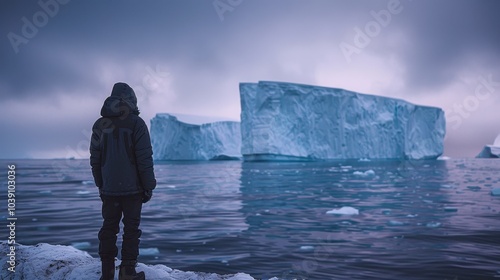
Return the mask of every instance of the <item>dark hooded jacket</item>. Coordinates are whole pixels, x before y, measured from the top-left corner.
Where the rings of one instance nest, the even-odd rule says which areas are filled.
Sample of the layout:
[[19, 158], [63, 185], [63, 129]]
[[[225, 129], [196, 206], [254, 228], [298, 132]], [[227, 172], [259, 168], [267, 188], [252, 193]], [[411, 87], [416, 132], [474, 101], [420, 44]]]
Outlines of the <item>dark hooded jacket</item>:
[[101, 117], [93, 124], [90, 148], [90, 163], [96, 186], [100, 189], [100, 193], [105, 195], [118, 196], [142, 193], [147, 190], [153, 190], [156, 186], [153, 164], [151, 142], [147, 127], [144, 121], [139, 115], [139, 111], [137, 107], [137, 99], [132, 88], [124, 83], [115, 83], [111, 95], [105, 101], [101, 110]]

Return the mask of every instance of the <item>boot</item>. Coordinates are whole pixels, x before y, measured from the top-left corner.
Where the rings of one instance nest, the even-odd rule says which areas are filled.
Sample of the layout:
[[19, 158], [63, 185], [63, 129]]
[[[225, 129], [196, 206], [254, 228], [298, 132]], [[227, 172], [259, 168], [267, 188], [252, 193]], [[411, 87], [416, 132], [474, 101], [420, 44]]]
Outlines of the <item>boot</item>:
[[145, 280], [145, 276], [144, 272], [139, 272], [138, 274], [135, 270], [135, 267], [137, 263], [137, 261], [133, 260], [122, 260], [122, 263], [120, 264], [119, 275], [119, 280]]
[[101, 259], [101, 267], [102, 275], [100, 279], [101, 280], [112, 280], [114, 279], [115, 269], [115, 264], [114, 259]]

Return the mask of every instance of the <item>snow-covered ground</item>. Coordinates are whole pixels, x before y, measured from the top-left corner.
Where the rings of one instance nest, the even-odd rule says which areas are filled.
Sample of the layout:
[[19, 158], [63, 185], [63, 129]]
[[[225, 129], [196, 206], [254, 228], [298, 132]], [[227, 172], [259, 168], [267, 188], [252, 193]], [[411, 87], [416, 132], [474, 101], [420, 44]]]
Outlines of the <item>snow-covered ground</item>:
[[[70, 246], [54, 245], [43, 243], [33, 246], [16, 245], [15, 256], [15, 272], [9, 271], [9, 257], [6, 255], [10, 252], [8, 243], [4, 241], [0, 243], [2, 270], [0, 275], [0, 279], [25, 280], [42, 280], [46, 279], [55, 280], [91, 280], [100, 278], [100, 260], [91, 256], [86, 252], [82, 251]], [[251, 280], [255, 279], [248, 274], [240, 273], [233, 275], [219, 275], [214, 273], [186, 272], [170, 268], [164, 265], [148, 265], [139, 263], [136, 271], [144, 271], [147, 280], [186, 280], [190, 279], [195, 280]], [[119, 260], [115, 264], [119, 266]], [[117, 279], [117, 272], [115, 278]]]

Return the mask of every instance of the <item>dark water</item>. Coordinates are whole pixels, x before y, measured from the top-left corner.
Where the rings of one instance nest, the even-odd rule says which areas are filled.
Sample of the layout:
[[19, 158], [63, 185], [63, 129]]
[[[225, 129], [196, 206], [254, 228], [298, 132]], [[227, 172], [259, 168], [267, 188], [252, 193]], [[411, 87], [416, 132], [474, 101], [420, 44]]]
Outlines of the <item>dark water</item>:
[[[274, 276], [285, 279], [490, 279], [500, 276], [500, 198], [490, 195], [491, 188], [500, 188], [500, 161], [483, 159], [438, 161], [390, 161], [298, 163], [190, 162], [172, 163], [156, 163], [155, 168], [159, 183], [152, 201], [144, 205], [143, 211], [141, 248], [145, 249], [139, 261], [150, 264], [161, 263], [177, 269], [221, 273], [246, 272], [258, 279], [267, 279]], [[17, 242], [30, 245], [42, 242], [77, 246], [97, 257], [97, 234], [101, 222], [99, 197], [92, 180], [87, 160], [1, 160], [2, 199], [0, 217], [6, 220], [6, 169], [9, 162], [17, 165]], [[345, 216], [326, 214], [331, 209], [349, 206], [359, 210], [359, 215]], [[2, 226], [1, 235], [7, 237], [7, 230]], [[373, 169], [364, 176], [357, 173]]]

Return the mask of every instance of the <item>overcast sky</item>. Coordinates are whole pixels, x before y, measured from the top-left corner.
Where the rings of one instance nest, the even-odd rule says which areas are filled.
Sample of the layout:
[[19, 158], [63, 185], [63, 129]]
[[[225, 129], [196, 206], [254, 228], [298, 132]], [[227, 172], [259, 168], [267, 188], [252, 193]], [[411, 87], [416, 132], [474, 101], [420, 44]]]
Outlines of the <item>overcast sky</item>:
[[129, 83], [137, 92], [142, 117], [149, 123], [154, 114], [164, 112], [239, 120], [240, 109], [238, 83], [263, 80], [282, 81], [342, 88], [359, 92], [401, 98], [413, 103], [440, 107], [445, 110], [447, 118], [447, 136], [445, 142], [445, 155], [453, 157], [473, 157], [487, 144], [491, 144], [500, 130], [500, 16], [500, 1], [490, 0], [372, 0], [368, 1], [344, 0], [215, 0], [139, 1], [78, 1], [58, 0], [12, 1], [0, 3], [0, 27], [3, 38], [0, 42], [0, 104], [1, 158], [18, 158], [87, 157], [90, 129], [114, 83], [120, 80]]

